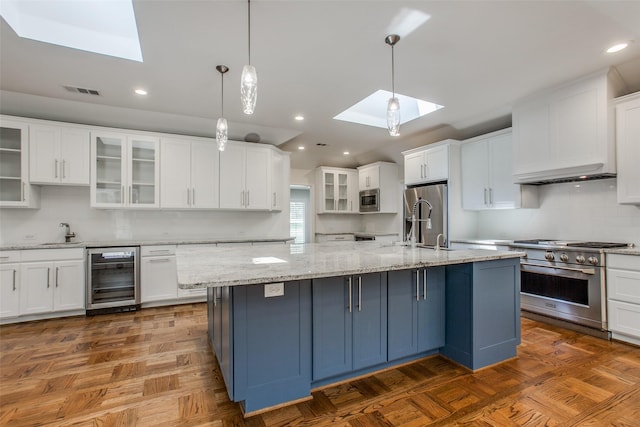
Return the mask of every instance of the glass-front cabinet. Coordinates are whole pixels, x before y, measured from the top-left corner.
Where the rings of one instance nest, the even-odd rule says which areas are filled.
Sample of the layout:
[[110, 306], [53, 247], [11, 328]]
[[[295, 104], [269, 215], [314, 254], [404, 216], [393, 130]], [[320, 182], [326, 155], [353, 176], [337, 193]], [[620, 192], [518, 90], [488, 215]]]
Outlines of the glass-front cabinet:
[[159, 149], [159, 139], [153, 137], [103, 133], [98, 133], [92, 135], [92, 145], [91, 149], [93, 165], [91, 183], [91, 206], [111, 208], [116, 207], [159, 207], [159, 161], [158, 157]]
[[318, 205], [319, 209], [319, 213], [358, 213], [359, 209], [357, 205], [357, 171], [348, 169], [320, 167], [317, 171], [318, 187], [322, 189], [321, 194], [321, 198]]
[[0, 118], [0, 206], [5, 207], [36, 207], [38, 193], [34, 191], [29, 183], [28, 164], [28, 124], [20, 122], [16, 122]]

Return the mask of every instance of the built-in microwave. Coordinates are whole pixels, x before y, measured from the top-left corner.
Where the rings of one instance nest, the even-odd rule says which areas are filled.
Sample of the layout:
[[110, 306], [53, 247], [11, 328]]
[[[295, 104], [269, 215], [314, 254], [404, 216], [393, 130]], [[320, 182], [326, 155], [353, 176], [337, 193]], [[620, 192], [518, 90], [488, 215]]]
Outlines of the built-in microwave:
[[379, 212], [380, 208], [380, 189], [372, 189], [370, 190], [363, 190], [359, 192], [359, 212]]

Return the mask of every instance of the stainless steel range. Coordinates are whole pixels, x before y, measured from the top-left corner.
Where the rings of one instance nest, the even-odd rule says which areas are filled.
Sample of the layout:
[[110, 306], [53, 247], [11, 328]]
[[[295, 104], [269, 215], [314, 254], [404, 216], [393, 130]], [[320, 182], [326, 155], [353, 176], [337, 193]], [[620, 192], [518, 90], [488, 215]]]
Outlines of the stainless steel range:
[[529, 313], [537, 314], [589, 328], [585, 332], [608, 338], [606, 306], [605, 258], [603, 249], [629, 246], [624, 243], [563, 241], [543, 239], [513, 241], [512, 248], [526, 252], [526, 257], [521, 260], [521, 308], [525, 316]]

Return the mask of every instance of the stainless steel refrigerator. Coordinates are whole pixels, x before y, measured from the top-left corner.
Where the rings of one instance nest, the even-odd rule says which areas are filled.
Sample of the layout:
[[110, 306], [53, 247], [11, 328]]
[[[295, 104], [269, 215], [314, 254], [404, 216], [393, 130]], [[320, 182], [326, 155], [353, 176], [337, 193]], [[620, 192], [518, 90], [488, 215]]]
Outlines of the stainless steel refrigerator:
[[429, 206], [425, 203], [419, 203], [416, 207], [416, 227], [415, 234], [417, 243], [431, 246], [435, 245], [438, 234], [444, 234], [444, 242], [440, 242], [441, 246], [448, 247], [448, 215], [447, 208], [448, 204], [447, 193], [447, 184], [442, 183], [406, 188], [404, 195], [404, 240], [406, 240], [412, 224], [412, 211], [417, 201], [421, 199], [428, 201], [431, 206], [430, 218], [431, 228], [428, 228]]

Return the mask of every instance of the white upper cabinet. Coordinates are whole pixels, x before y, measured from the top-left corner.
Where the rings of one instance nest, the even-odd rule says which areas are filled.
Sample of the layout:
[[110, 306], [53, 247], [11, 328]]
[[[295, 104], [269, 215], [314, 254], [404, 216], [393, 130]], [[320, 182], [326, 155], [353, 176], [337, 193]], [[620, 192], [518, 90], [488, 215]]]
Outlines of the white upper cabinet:
[[73, 128], [50, 125], [31, 124], [29, 135], [30, 151], [29, 155], [30, 167], [30, 183], [43, 184], [90, 185], [90, 134], [88, 129]]
[[366, 165], [358, 168], [359, 180], [359, 190], [361, 191], [371, 189], [378, 189], [380, 186], [380, 165]]
[[160, 193], [160, 204], [161, 208], [187, 209], [191, 208], [204, 209], [214, 209], [219, 207], [219, 157], [217, 147], [214, 140], [197, 140], [170, 138], [163, 138], [161, 142]]
[[617, 173], [617, 189], [618, 203], [625, 204], [640, 204], [640, 92], [621, 98], [615, 110], [616, 118]]
[[271, 206], [271, 210], [276, 211], [281, 211], [285, 205], [289, 204], [289, 187], [290, 161], [289, 154], [287, 153], [271, 150], [271, 169], [272, 173], [271, 190], [272, 195]]
[[159, 207], [159, 141], [157, 137], [96, 132], [92, 135], [91, 156], [93, 166], [91, 170], [91, 206], [109, 208], [125, 207], [132, 208], [154, 208]]
[[449, 175], [449, 154], [448, 145], [443, 142], [427, 147], [423, 147], [403, 152], [405, 164], [404, 175], [405, 185], [412, 185], [424, 183], [443, 181], [447, 180]]
[[358, 196], [358, 171], [354, 169], [350, 169], [326, 167], [320, 167], [316, 169], [316, 185], [319, 190], [318, 194], [317, 213], [321, 214], [326, 213], [359, 213]]
[[271, 210], [273, 196], [271, 192], [271, 159], [269, 147], [263, 147], [257, 144], [245, 143], [230, 140], [224, 151], [220, 153], [220, 208], [227, 209]]
[[37, 187], [32, 187], [29, 180], [29, 158], [28, 139], [29, 127], [26, 122], [14, 121], [0, 116], [0, 207], [39, 207], [39, 192]]
[[461, 147], [462, 185], [462, 205], [464, 209], [470, 210], [493, 209], [504, 209], [526, 207], [537, 207], [537, 187], [513, 184], [511, 145], [512, 134], [510, 128], [477, 137], [464, 142]]
[[374, 163], [358, 167], [359, 183], [359, 190], [362, 191], [378, 189], [378, 209], [375, 213], [398, 213], [400, 196], [399, 189], [400, 189], [398, 172], [396, 163], [384, 162]]
[[616, 173], [615, 146], [610, 126], [613, 124], [611, 111], [608, 107], [608, 102], [616, 93], [617, 80], [614, 74], [600, 73], [557, 87], [532, 96], [516, 104], [513, 110], [513, 171], [516, 183], [541, 182], [585, 175], [611, 175]]

